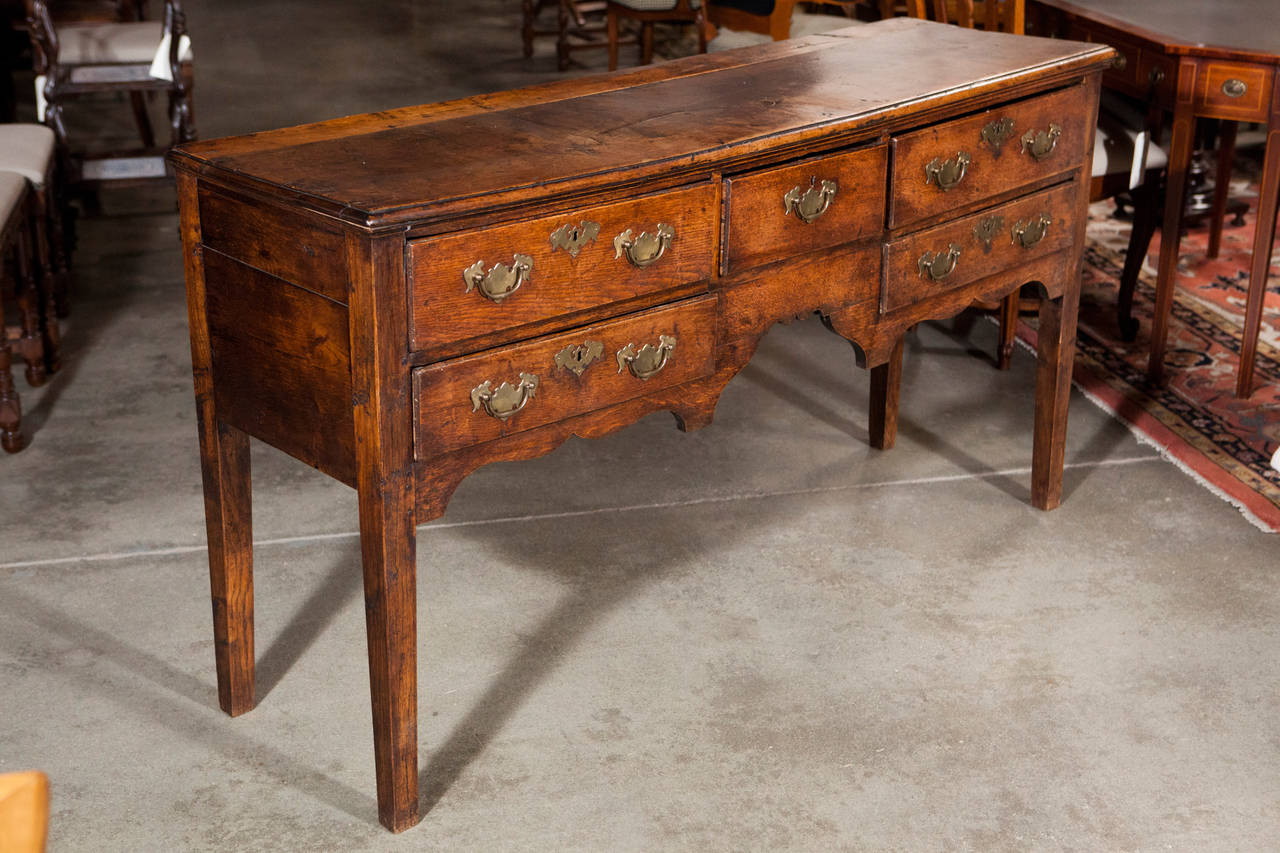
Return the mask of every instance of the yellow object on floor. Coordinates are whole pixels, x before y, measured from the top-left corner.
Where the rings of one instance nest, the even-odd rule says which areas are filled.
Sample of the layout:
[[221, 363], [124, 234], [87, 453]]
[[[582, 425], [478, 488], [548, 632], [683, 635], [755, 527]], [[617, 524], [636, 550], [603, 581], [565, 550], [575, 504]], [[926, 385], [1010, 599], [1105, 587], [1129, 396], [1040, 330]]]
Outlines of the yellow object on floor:
[[49, 783], [45, 774], [35, 771], [0, 774], [0, 853], [44, 853], [49, 813]]

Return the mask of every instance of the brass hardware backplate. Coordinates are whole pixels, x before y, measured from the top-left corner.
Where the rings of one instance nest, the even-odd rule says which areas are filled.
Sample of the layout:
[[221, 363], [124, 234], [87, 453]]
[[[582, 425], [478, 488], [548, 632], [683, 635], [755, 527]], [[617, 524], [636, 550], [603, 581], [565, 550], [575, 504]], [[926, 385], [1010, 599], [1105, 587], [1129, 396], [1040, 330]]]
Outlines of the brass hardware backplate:
[[504, 381], [497, 389], [493, 389], [491, 381], [487, 380], [470, 391], [470, 398], [473, 404], [473, 413], [483, 407], [488, 415], [504, 421], [523, 409], [533, 397], [539, 381], [536, 375], [521, 372], [517, 385], [513, 385]]
[[918, 260], [918, 267], [921, 276], [930, 278], [934, 281], [940, 281], [944, 279], [954, 271], [961, 249], [957, 244], [952, 243], [946, 252], [924, 252]]
[[967, 168], [971, 161], [971, 155], [963, 151], [959, 151], [954, 158], [943, 159], [937, 157], [925, 165], [926, 183], [935, 182], [941, 190], [946, 191], [958, 185], [965, 176]]
[[657, 347], [647, 343], [637, 351], [633, 343], [629, 343], [619, 350], [616, 355], [619, 373], [628, 368], [637, 379], [647, 380], [661, 371], [668, 363], [670, 355], [677, 343], [676, 337], [667, 335], [659, 335], [659, 342]]
[[992, 240], [1003, 230], [1005, 223], [1004, 217], [998, 214], [982, 218], [973, 229], [974, 236], [981, 242], [985, 253], [990, 253], [992, 246]]
[[1052, 218], [1047, 212], [1030, 221], [1022, 220], [1015, 223], [1011, 230], [1013, 242], [1025, 248], [1031, 248], [1041, 241], [1046, 235], [1048, 227], [1052, 222]]
[[603, 355], [604, 347], [603, 342], [588, 340], [579, 345], [568, 345], [554, 356], [554, 363], [557, 368], [561, 368], [571, 372], [576, 376], [581, 376], [588, 366]]
[[995, 157], [999, 157], [1002, 151], [1003, 144], [1014, 135], [1014, 120], [1008, 117], [1003, 117], [984, 126], [980, 133], [981, 141], [986, 142], [991, 149]]
[[499, 262], [486, 273], [483, 260], [479, 260], [462, 272], [462, 276], [466, 285], [466, 292], [470, 293], [474, 289], [478, 289], [481, 294], [495, 303], [499, 303], [514, 293], [525, 283], [531, 281], [530, 275], [534, 260], [528, 255], [515, 253], [511, 267]]
[[576, 225], [569, 223], [564, 224], [551, 233], [550, 242], [553, 249], [562, 249], [569, 253], [571, 257], [576, 258], [581, 250], [595, 240], [599, 233], [601, 227], [599, 223], [591, 221], [584, 221]]
[[809, 187], [796, 186], [785, 194], [783, 199], [784, 214], [793, 213], [804, 223], [811, 223], [825, 213], [838, 188], [836, 181], [823, 179], [819, 184], [815, 175], [811, 180]]
[[633, 229], [627, 229], [614, 238], [615, 258], [621, 258], [624, 254], [630, 263], [637, 267], [646, 267], [661, 259], [675, 237], [675, 228], [668, 224], [661, 223], [656, 226], [654, 233], [644, 232], [637, 236], [633, 236]]
[[1055, 123], [1051, 123], [1047, 131], [1036, 130], [1032, 129], [1023, 134], [1021, 138], [1021, 152], [1030, 154], [1035, 160], [1040, 161], [1046, 159], [1054, 150], [1062, 131], [1061, 127]]
[[1248, 88], [1245, 82], [1236, 78], [1230, 78], [1222, 84], [1221, 90], [1227, 97], [1236, 98], [1242, 97], [1246, 93]]

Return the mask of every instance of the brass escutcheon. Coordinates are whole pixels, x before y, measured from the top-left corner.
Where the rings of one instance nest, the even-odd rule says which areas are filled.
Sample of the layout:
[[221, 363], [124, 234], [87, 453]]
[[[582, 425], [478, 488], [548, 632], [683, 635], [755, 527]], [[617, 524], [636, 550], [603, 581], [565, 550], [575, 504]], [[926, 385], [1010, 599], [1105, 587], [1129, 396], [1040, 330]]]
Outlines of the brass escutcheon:
[[1030, 221], [1021, 220], [1015, 223], [1011, 231], [1013, 242], [1028, 249], [1034, 246], [1046, 236], [1047, 229], [1052, 222], [1052, 218], [1047, 212]]
[[625, 369], [629, 369], [632, 375], [641, 380], [647, 380], [660, 372], [667, 364], [677, 342], [675, 336], [659, 335], [658, 347], [647, 343], [637, 351], [633, 343], [628, 343], [616, 353], [619, 374]]
[[918, 261], [919, 272], [922, 277], [927, 277], [935, 281], [941, 281], [954, 271], [961, 252], [961, 247], [952, 242], [946, 252], [933, 253], [927, 251], [922, 254]]
[[599, 223], [591, 221], [584, 221], [576, 225], [570, 223], [564, 224], [551, 233], [550, 240], [553, 250], [562, 249], [568, 252], [574, 259], [584, 247], [594, 241], [598, 235], [601, 227]]
[[1014, 135], [1014, 122], [1012, 118], [1004, 117], [984, 126], [980, 133], [980, 139], [990, 147], [995, 157], [999, 158], [1004, 143]]
[[587, 340], [583, 344], [567, 346], [554, 356], [554, 363], [556, 367], [570, 371], [576, 376], [580, 376], [590, 364], [602, 355], [604, 348], [603, 342]]
[[787, 192], [783, 197], [784, 214], [793, 213], [804, 223], [811, 223], [826, 212], [838, 188], [835, 181], [825, 179], [818, 183], [816, 176], [811, 179], [810, 186], [806, 189], [801, 186], [797, 186]]
[[983, 245], [984, 253], [990, 253], [992, 246], [992, 240], [1003, 230], [1005, 222], [1004, 217], [1000, 215], [991, 215], [980, 220], [973, 230], [974, 235]]
[[941, 190], [946, 191], [958, 185], [965, 176], [967, 167], [971, 161], [971, 155], [963, 151], [959, 151], [955, 157], [946, 159], [936, 158], [925, 165], [926, 185], [931, 181], [935, 182]]
[[1048, 131], [1028, 130], [1021, 138], [1021, 152], [1030, 154], [1035, 160], [1040, 161], [1046, 159], [1054, 150], [1062, 131], [1058, 124], [1050, 123]]
[[624, 255], [632, 265], [641, 268], [651, 265], [662, 258], [675, 236], [675, 230], [671, 225], [661, 223], [656, 226], [655, 233], [643, 232], [638, 236], [633, 236], [633, 229], [626, 229], [614, 239], [615, 259]]
[[504, 422], [523, 409], [532, 398], [539, 381], [536, 375], [521, 372], [517, 385], [504, 382], [495, 390], [488, 379], [470, 391], [470, 396], [473, 406], [473, 412], [477, 411], [483, 406], [487, 414]]
[[1247, 91], [1247, 84], [1242, 80], [1235, 78], [1231, 78], [1223, 83], [1221, 89], [1226, 96], [1233, 98], [1238, 98], [1243, 96]]
[[499, 263], [485, 273], [483, 260], [479, 260], [462, 272], [462, 276], [466, 285], [466, 292], [470, 293], [474, 289], [478, 289], [480, 294], [494, 302], [499, 303], [515, 292], [525, 283], [531, 280], [530, 274], [534, 260], [530, 256], [516, 253], [511, 266]]

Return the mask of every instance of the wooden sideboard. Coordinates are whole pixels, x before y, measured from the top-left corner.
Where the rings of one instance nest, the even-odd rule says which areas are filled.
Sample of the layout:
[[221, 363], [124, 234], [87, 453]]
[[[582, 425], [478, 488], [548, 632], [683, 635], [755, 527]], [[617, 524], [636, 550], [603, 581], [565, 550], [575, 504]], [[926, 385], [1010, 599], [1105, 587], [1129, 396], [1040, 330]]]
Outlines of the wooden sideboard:
[[709, 425], [719, 395], [773, 323], [816, 312], [872, 372], [871, 434], [876, 446], [893, 445], [904, 331], [924, 319], [951, 317], [977, 298], [999, 298], [1028, 281], [1042, 285], [1031, 501], [1045, 510], [1058, 505], [1099, 76], [1114, 54], [1104, 46], [981, 33], [901, 18], [789, 42], [687, 59], [636, 71], [183, 146], [170, 155], [178, 174], [209, 547], [219, 701], [234, 716], [254, 706], [253, 603], [248, 436], [258, 438], [358, 489], [380, 818], [396, 832], [418, 821], [415, 525], [440, 516], [459, 481], [484, 463], [543, 455], [571, 436], [600, 437], [657, 410], [671, 410], [683, 430]]

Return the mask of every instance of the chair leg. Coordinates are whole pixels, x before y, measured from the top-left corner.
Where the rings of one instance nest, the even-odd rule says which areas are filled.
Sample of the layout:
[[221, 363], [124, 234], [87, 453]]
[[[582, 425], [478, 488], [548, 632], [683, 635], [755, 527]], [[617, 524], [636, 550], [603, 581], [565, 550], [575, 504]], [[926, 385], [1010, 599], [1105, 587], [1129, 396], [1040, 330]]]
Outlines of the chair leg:
[[69, 283], [69, 275], [61, 213], [57, 208], [56, 194], [49, 192], [54, 180], [51, 176], [46, 179], [44, 188], [37, 190], [34, 194], [39, 219], [37, 239], [42, 241], [48, 254], [47, 265], [53, 277], [51, 292], [57, 317], [64, 318], [70, 314]]
[[4, 319], [3, 300], [0, 298], [0, 445], [6, 452], [17, 453], [24, 445], [24, 440], [21, 430], [21, 404], [12, 375], [12, 350], [4, 330]]
[[1132, 304], [1138, 278], [1157, 224], [1159, 192], [1145, 185], [1134, 189], [1134, 218], [1124, 266], [1121, 277], [1117, 307], [1117, 320], [1122, 341], [1132, 341], [1136, 338], [1139, 323], [1132, 315]]
[[612, 5], [608, 7], [606, 23], [607, 27], [608, 51], [608, 70], [613, 71], [617, 69], [619, 56], [619, 20], [615, 9]]
[[533, 42], [535, 34], [534, 22], [537, 8], [533, 0], [522, 0], [522, 28], [523, 56], [527, 59], [533, 56]]
[[1235, 150], [1237, 123], [1233, 121], [1222, 120], [1219, 134], [1218, 159], [1214, 197], [1210, 214], [1210, 226], [1207, 258], [1218, 258], [1219, 253]]
[[130, 98], [136, 124], [143, 147], [152, 149], [155, 145], [154, 134], [148, 113], [144, 93], [139, 91], [130, 92]]
[[47, 372], [51, 374], [60, 371], [60, 331], [58, 323], [55, 300], [56, 281], [51, 260], [51, 255], [46, 227], [47, 221], [43, 208], [33, 195], [28, 220], [30, 224], [38, 270], [38, 286], [37, 299], [40, 315], [40, 324], [44, 362]]
[[21, 335], [19, 343], [25, 363], [25, 374], [28, 384], [33, 387], [43, 385], [47, 378], [41, 329], [38, 290], [32, 268], [31, 241], [28, 227], [23, 227], [17, 242], [17, 302], [21, 316]]
[[560, 71], [564, 71], [568, 69], [570, 61], [570, 52], [568, 40], [568, 32], [570, 27], [571, 17], [570, 0], [560, 0], [558, 7], [557, 64]]
[[642, 22], [640, 53], [640, 65], [648, 65], [652, 63], [654, 40], [654, 25], [652, 21], [647, 20]]
[[1018, 289], [1001, 300], [999, 312], [999, 347], [996, 360], [998, 370], [1009, 370], [1015, 345], [1016, 332], [1020, 306], [1020, 294]]

